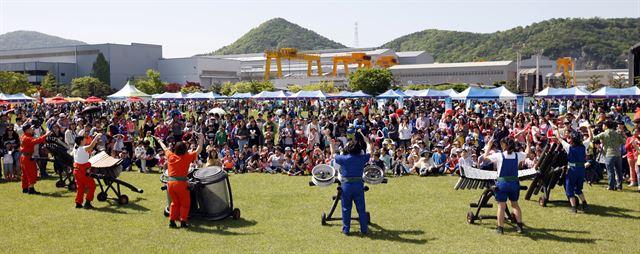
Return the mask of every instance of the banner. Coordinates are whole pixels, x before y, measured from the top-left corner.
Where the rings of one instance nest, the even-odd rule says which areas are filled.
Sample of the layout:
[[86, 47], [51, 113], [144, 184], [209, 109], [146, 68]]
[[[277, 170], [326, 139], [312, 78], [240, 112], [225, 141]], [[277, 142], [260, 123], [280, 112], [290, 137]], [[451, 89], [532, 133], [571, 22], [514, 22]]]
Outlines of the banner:
[[445, 110], [453, 109], [452, 108], [452, 99], [450, 97], [446, 97], [448, 98], [445, 98]]
[[525, 108], [524, 97], [525, 96], [517, 96], [516, 98], [517, 108], [517, 112], [520, 113], [524, 113]]

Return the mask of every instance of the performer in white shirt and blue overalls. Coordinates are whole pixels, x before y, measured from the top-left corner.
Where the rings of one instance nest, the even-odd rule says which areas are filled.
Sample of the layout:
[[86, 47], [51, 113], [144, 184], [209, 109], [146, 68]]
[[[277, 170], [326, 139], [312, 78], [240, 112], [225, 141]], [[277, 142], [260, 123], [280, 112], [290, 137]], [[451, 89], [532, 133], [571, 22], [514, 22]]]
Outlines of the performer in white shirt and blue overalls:
[[507, 198], [511, 201], [512, 210], [517, 222], [516, 229], [519, 234], [523, 232], [522, 214], [518, 203], [520, 188], [518, 177], [518, 171], [520, 163], [526, 159], [526, 155], [529, 153], [531, 144], [527, 136], [527, 146], [525, 152], [516, 152], [516, 143], [511, 137], [500, 140], [502, 151], [490, 154], [491, 149], [493, 145], [493, 137], [488, 141], [485, 150], [484, 157], [490, 159], [494, 164], [498, 172], [498, 177], [496, 183], [495, 198], [499, 205], [497, 215], [498, 225], [496, 229], [496, 233], [502, 234], [504, 225], [506, 205]]
[[567, 154], [568, 165], [568, 169], [565, 182], [565, 191], [571, 205], [570, 212], [577, 213], [577, 205], [576, 194], [582, 201], [582, 208], [584, 212], [588, 209], [588, 205], [582, 190], [585, 178], [586, 148], [590, 143], [590, 138], [582, 142], [582, 134], [575, 131], [571, 132], [571, 135], [564, 135], [569, 138], [569, 142], [562, 139], [558, 132], [554, 128], [554, 133], [556, 134], [556, 138], [560, 141]]

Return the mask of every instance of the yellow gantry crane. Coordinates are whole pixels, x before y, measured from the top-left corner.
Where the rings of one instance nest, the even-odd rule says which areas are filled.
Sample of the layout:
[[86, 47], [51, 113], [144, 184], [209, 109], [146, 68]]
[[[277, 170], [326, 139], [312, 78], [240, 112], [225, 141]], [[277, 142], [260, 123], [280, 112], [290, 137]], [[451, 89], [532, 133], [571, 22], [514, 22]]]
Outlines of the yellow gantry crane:
[[397, 64], [398, 64], [398, 60], [394, 57], [396, 56], [381, 56], [376, 60], [375, 64], [380, 67], [386, 69]]
[[355, 53], [351, 53], [351, 55], [341, 56], [336, 56], [332, 58], [333, 62], [333, 70], [332, 75], [337, 78], [337, 67], [341, 62], [344, 66], [345, 74], [347, 77], [349, 74], [349, 69], [348, 64], [357, 64], [359, 68], [371, 68], [371, 56], [369, 56], [364, 53], [357, 52]]
[[571, 57], [561, 57], [563, 58], [558, 58], [556, 62], [557, 66], [557, 71], [559, 74], [561, 69], [564, 76], [564, 84], [562, 84], [566, 87], [572, 87], [576, 86], [574, 63]]
[[316, 62], [318, 70], [318, 76], [322, 76], [322, 68], [320, 59], [321, 59], [319, 55], [315, 54], [308, 54], [298, 53], [298, 50], [295, 48], [282, 48], [277, 51], [273, 50], [269, 50], [265, 51], [265, 56], [266, 58], [264, 80], [270, 80], [271, 65], [271, 61], [275, 59], [277, 67], [277, 76], [279, 79], [282, 78], [282, 68], [281, 59], [307, 61], [307, 74], [309, 77], [312, 76], [312, 66], [313, 62]]

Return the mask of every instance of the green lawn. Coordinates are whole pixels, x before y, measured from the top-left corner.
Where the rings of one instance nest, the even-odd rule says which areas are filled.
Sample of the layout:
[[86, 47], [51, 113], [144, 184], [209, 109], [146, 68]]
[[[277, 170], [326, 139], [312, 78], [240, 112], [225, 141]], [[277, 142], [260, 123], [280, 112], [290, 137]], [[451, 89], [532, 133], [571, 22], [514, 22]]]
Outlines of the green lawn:
[[[568, 214], [566, 205], [560, 204], [544, 208], [533, 201], [522, 201], [527, 234], [517, 235], [513, 226], [507, 225], [503, 236], [494, 234], [495, 220], [485, 220], [469, 226], [465, 221], [469, 202], [476, 202], [481, 190], [452, 190], [457, 177], [448, 176], [423, 178], [412, 176], [389, 179], [389, 184], [373, 186], [367, 194], [367, 206], [372, 216], [371, 234], [367, 237], [353, 236], [347, 237], [340, 234], [341, 225], [339, 221], [331, 221], [329, 226], [320, 226], [321, 213], [328, 210], [336, 188], [308, 187], [308, 177], [290, 177], [282, 175], [248, 174], [230, 176], [236, 204], [242, 211], [242, 219], [238, 221], [227, 220], [215, 222], [193, 221], [194, 228], [188, 229], [168, 229], [168, 219], [163, 216], [162, 210], [165, 205], [165, 192], [160, 191], [159, 174], [143, 174], [126, 172], [120, 177], [145, 190], [142, 195], [125, 190], [132, 203], [120, 207], [112, 201], [95, 203], [97, 209], [93, 211], [74, 209], [73, 193], [54, 187], [55, 179], [40, 181], [36, 187], [47, 195], [33, 196], [22, 194], [18, 183], [0, 183], [0, 253], [50, 253], [95, 251], [113, 253], [165, 253], [174, 251], [208, 253], [216, 252], [231, 253], [343, 253], [349, 250], [359, 253], [495, 253], [503, 249], [513, 253], [625, 253], [637, 248], [640, 229], [640, 195], [630, 189], [622, 192], [607, 192], [602, 185], [584, 188], [591, 205], [591, 213]], [[563, 197], [563, 191], [555, 189], [551, 199]], [[358, 232], [358, 222], [353, 222], [351, 231]], [[495, 214], [495, 208], [487, 209], [485, 214]]]

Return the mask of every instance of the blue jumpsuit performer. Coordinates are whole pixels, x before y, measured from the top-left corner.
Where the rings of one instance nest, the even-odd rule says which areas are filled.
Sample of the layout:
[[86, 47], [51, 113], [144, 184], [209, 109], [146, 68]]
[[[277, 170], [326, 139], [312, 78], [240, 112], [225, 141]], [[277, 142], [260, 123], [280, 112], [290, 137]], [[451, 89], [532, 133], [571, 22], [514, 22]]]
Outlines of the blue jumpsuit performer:
[[588, 205], [582, 190], [585, 177], [586, 150], [589, 140], [582, 142], [582, 134], [574, 131], [569, 136], [569, 143], [564, 140], [555, 132], [558, 139], [567, 153], [568, 164], [569, 168], [567, 172], [565, 183], [565, 191], [571, 205], [570, 212], [577, 213], [577, 203], [576, 196], [577, 194], [582, 202], [582, 208], [584, 212], [588, 209]]
[[370, 159], [370, 151], [363, 153], [366, 148], [370, 149], [369, 140], [358, 128], [355, 139], [350, 140], [343, 151], [343, 155], [336, 155], [335, 162], [340, 165], [340, 169], [342, 177], [341, 185], [342, 191], [341, 197], [342, 215], [343, 226], [342, 233], [348, 236], [350, 229], [352, 205], [354, 201], [359, 216], [360, 230], [363, 235], [368, 234], [368, 220], [366, 212], [364, 189], [364, 184], [362, 178], [365, 165]]
[[527, 135], [527, 147], [524, 153], [515, 151], [516, 144], [514, 140], [510, 137], [502, 139], [500, 143], [502, 148], [502, 152], [490, 154], [491, 148], [493, 144], [493, 137], [488, 141], [484, 156], [492, 161], [498, 171], [498, 177], [496, 183], [495, 198], [499, 205], [497, 213], [498, 225], [495, 232], [503, 235], [505, 218], [506, 202], [508, 198], [511, 202], [511, 206], [517, 222], [516, 229], [517, 233], [523, 233], [522, 213], [518, 203], [520, 188], [518, 173], [519, 164], [526, 159], [526, 155], [530, 152], [531, 142]]

